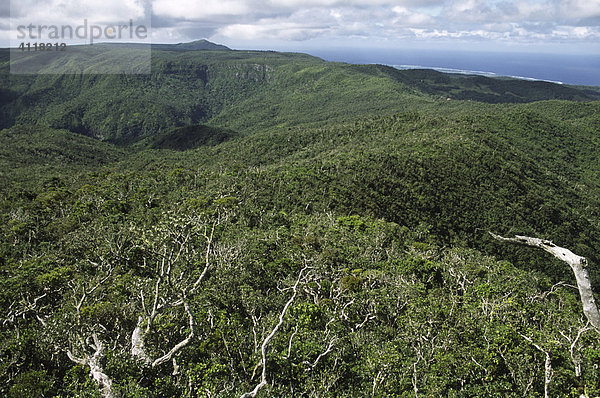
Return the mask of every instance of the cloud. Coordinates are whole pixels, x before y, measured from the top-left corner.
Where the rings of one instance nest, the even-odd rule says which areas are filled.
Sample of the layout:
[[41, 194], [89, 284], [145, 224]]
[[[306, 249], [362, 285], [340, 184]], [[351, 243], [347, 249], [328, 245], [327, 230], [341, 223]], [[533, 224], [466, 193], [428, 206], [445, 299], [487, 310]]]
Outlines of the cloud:
[[559, 12], [569, 18], [580, 19], [585, 19], [600, 18], [600, 0], [567, 0], [558, 2], [558, 6]]
[[211, 24], [186, 23], [188, 24], [181, 23], [174, 26], [158, 26], [152, 25], [152, 41], [160, 43], [169, 42], [184, 42], [189, 41], [193, 38], [200, 38], [211, 37], [216, 33], [217, 27]]
[[[130, 19], [135, 26], [144, 25], [150, 29], [151, 4], [149, 0], [11, 0], [9, 17], [0, 17], [0, 45], [4, 47], [16, 44], [23, 41], [23, 35], [30, 40], [60, 40], [68, 44], [73, 44], [91, 40], [91, 36], [107, 38], [102, 34], [109, 31], [103, 29], [112, 26], [120, 26], [129, 25]], [[131, 39], [133, 35], [128, 35], [129, 30], [119, 30], [120, 33], [109, 39]], [[135, 38], [143, 41], [143, 34]], [[72, 30], [65, 30], [65, 26], [70, 26]]]
[[10, 20], [13, 26], [34, 24], [35, 25], [71, 25], [80, 24], [87, 19], [89, 23], [104, 24], [111, 24], [124, 23], [130, 20], [138, 21], [142, 20], [146, 21], [145, 17], [150, 17], [150, 3], [139, 0], [50, 0], [46, 1], [32, 0], [11, 0]]
[[575, 26], [580, 24], [581, 20], [588, 20], [600, 18], [600, 0], [552, 0], [538, 1], [534, 0], [524, 1], [504, 1], [496, 2], [485, 0], [452, 0], [444, 6], [444, 19], [449, 23], [480, 23], [504, 21], [509, 21], [514, 23], [535, 22], [543, 21]]
[[459, 24], [478, 24], [495, 21], [504, 21], [508, 19], [512, 20], [520, 18], [518, 6], [513, 3], [504, 2], [497, 5], [481, 0], [456, 0], [445, 6], [443, 18], [450, 23]]
[[328, 28], [324, 27], [313, 26], [313, 27], [302, 24], [290, 22], [272, 22], [268, 24], [236, 24], [227, 26], [218, 32], [225, 37], [238, 38], [242, 38], [245, 40], [262, 40], [266, 38], [280, 40], [300, 41], [318, 37], [327, 32]]
[[153, 11], [156, 15], [187, 20], [199, 20], [215, 16], [228, 15], [237, 16], [251, 13], [253, 9], [252, 2], [241, 0], [205, 0], [201, 1], [193, 0], [181, 0], [177, 1], [169, 0], [155, 0], [153, 3]]
[[2, 1], [4, 2], [0, 2], [0, 18], [6, 18], [10, 17], [11, 13], [10, 2], [6, 1]]
[[396, 18], [393, 19], [393, 23], [398, 25], [413, 26], [427, 26], [435, 24], [435, 19], [429, 15], [424, 13], [415, 12], [405, 7], [396, 6], [391, 9], [396, 14]]
[[[600, 14], [600, 0], [424, 0], [267, 0], [207, 0], [201, 3], [191, 0], [154, 0], [154, 15], [170, 19], [175, 25], [177, 21], [213, 23], [215, 36], [235, 40], [261, 39], [294, 40], [308, 40], [316, 37], [329, 38], [341, 38], [345, 35], [354, 37], [387, 36], [393, 40], [393, 35], [404, 37], [413, 35], [413, 29], [420, 29], [435, 37], [485, 38], [490, 37], [535, 37], [544, 32], [550, 40], [556, 26], [586, 26]], [[528, 34], [528, 27], [536, 27]], [[575, 40], [583, 35], [574, 35]], [[510, 29], [501, 31], [501, 27]]]
[[[600, 22], [600, 0], [202, 0], [12, 0], [12, 22], [36, 19], [46, 22], [61, 18], [72, 23], [80, 23], [83, 18], [93, 18], [96, 23], [125, 21], [133, 16], [148, 15], [148, 6], [143, 3], [152, 1], [153, 37], [155, 41], [183, 41], [205, 38], [230, 42], [254, 40], [280, 40], [289, 41], [318, 40], [322, 42], [363, 38], [393, 42], [400, 39], [482, 41], [505, 40], [579, 42], [595, 40]], [[7, 21], [8, 9], [0, 7], [0, 23]]]
[[241, 17], [251, 15], [259, 17], [275, 17], [289, 15], [303, 9], [362, 8], [364, 9], [371, 8], [384, 7], [391, 8], [395, 6], [423, 8], [424, 7], [441, 6], [445, 0], [266, 0], [205, 0], [201, 2], [194, 0], [153, 0], [153, 11], [157, 15], [188, 20], [200, 20], [216, 16], [224, 16]]
[[558, 26], [551, 32], [555, 38], [560, 38], [568, 40], [573, 38], [587, 40], [592, 40], [596, 41], [600, 39], [600, 29], [596, 28], [588, 27], [559, 26]]

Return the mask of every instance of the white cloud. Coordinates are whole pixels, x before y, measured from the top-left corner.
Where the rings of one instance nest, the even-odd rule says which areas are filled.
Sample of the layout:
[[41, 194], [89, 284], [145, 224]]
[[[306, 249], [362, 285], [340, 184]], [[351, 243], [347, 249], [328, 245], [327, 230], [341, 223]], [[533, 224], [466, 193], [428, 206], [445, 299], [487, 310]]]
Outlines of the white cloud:
[[482, 0], [456, 0], [448, 3], [444, 11], [444, 17], [448, 22], [455, 23], [481, 23], [495, 21], [502, 19], [504, 12], [500, 9]]
[[142, 19], [145, 15], [145, 8], [144, 3], [140, 0], [51, 0], [47, 1], [27, 0], [11, 0], [11, 15], [13, 20], [28, 21], [31, 23], [43, 23], [47, 24], [87, 19], [96, 21], [99, 23], [112, 23], [125, 21], [131, 19], [135, 20]]
[[535, 22], [548, 21], [574, 26], [579, 24], [579, 20], [583, 19], [600, 18], [600, 0], [528, 0], [524, 1], [510, 0], [502, 1], [480, 0], [449, 0], [444, 7], [444, 17], [448, 23], [481, 23], [502, 21], [507, 22]]
[[[23, 35], [30, 40], [50, 40], [59, 37], [62, 41], [72, 44], [88, 41], [93, 37], [107, 39], [103, 34], [105, 27], [129, 25], [130, 19], [135, 26], [144, 25], [148, 28], [150, 27], [150, 11], [149, 2], [144, 0], [12, 0], [10, 18], [2, 19], [0, 23], [9, 22], [10, 27], [2, 29], [0, 40], [7, 45], [11, 43], [15, 45], [23, 40]], [[127, 33], [134, 30], [125, 29], [120, 31], [114, 38], [143, 40], [143, 35], [137, 36]], [[71, 30], [64, 30], [64, 26], [70, 26]], [[85, 36], [78, 35], [85, 32]], [[8, 37], [8, 41], [4, 37]]]
[[[414, 7], [415, 1], [341, 1], [335, 0], [315, 1], [286, 0], [277, 2], [278, 9], [271, 10], [276, 16], [222, 26], [218, 31], [217, 37], [225, 37], [232, 40], [241, 40], [252, 38], [264, 40], [274, 39], [304, 40], [316, 37], [339, 39], [350, 37], [369, 37], [386, 40], [393, 40], [413, 37], [422, 40], [513, 41], [530, 43], [537, 40], [541, 41], [592, 40], [596, 29], [581, 23], [581, 18], [591, 18], [600, 12], [600, 0], [524, 0], [453, 0], [420, 2], [420, 7]], [[558, 25], [576, 27], [580, 29], [556, 29]], [[565, 13], [565, 7], [571, 10]], [[289, 6], [289, 11], [282, 10]]]
[[152, 36], [151, 38], [153, 42], [161, 43], [168, 42], [183, 42], [191, 40], [182, 31], [180, 27], [176, 27], [154, 28], [152, 31]]
[[267, 24], [260, 23], [258, 24], [237, 24], [229, 25], [218, 31], [222, 36], [235, 39], [252, 40], [262, 40], [266, 39], [277, 40], [289, 40], [293, 41], [306, 40], [320, 36], [329, 29], [315, 26], [313, 27], [302, 24], [290, 22], [282, 22], [272, 21]]
[[[485, 41], [494, 40], [587, 41], [596, 40], [600, 18], [600, 0], [202, 0], [12, 0], [13, 23], [52, 23], [61, 19], [68, 23], [80, 23], [84, 17], [97, 23], [118, 22], [144, 14], [145, 7], [143, 1], [152, 2], [153, 14], [158, 26], [152, 34], [155, 41], [183, 41], [201, 38], [226, 39], [230, 41], [264, 40], [346, 40], [357, 37], [392, 41], [404, 38], [418, 38], [423, 40], [452, 39]], [[0, 15], [0, 24], [8, 20]]]
[[419, 8], [444, 4], [444, 0], [267, 0], [205, 0], [200, 2], [196, 0], [153, 0], [153, 10], [156, 15], [189, 20], [200, 20], [216, 16], [244, 16], [253, 15], [263, 17], [274, 17], [287, 15], [303, 9], [360, 8], [392, 7], [397, 5]]
[[266, 3], [274, 7], [284, 7], [296, 9], [299, 7], [319, 7], [323, 8], [330, 7], [354, 7], [399, 6], [426, 7], [443, 4], [445, 0], [271, 0]]
[[429, 15], [424, 13], [414, 12], [405, 7], [396, 6], [391, 9], [396, 14], [396, 18], [393, 19], [394, 24], [406, 26], [416, 26], [431, 25], [435, 23], [435, 19]]
[[552, 33], [554, 37], [558, 38], [567, 39], [573, 39], [573, 38], [589, 40], [600, 40], [600, 29], [596, 28], [586, 27], [560, 26], [558, 26]]
[[180, 0], [176, 1], [170, 0], [154, 0], [153, 5], [153, 11], [156, 15], [189, 20], [210, 18], [215, 16], [228, 15], [234, 16], [252, 13], [254, 9], [252, 2], [241, 0], [205, 0], [201, 1], [193, 0]]
[[579, 18], [583, 19], [592, 18], [596, 18], [600, 17], [600, 0], [563, 0], [559, 2], [558, 8], [561, 14], [568, 17], [573, 18]]

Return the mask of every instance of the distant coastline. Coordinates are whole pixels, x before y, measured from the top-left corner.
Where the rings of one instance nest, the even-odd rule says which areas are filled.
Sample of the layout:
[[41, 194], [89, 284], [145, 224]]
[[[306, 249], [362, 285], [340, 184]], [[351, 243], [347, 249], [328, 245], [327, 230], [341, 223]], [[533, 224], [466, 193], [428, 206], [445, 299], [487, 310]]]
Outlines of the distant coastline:
[[520, 76], [508, 75], [504, 75], [492, 72], [474, 70], [458, 69], [442, 67], [437, 67], [418, 65], [387, 65], [395, 68], [400, 70], [423, 69], [428, 69], [435, 70], [439, 72], [446, 73], [468, 75], [473, 75], [497, 78], [508, 78], [531, 81], [540, 81], [558, 84], [565, 84], [564, 82], [560, 81], [551, 80]]
[[409, 49], [386, 50], [376, 49], [317, 49], [304, 51], [328, 61], [343, 62], [354, 64], [382, 64], [404, 69], [432, 69], [448, 73], [471, 74], [500, 78], [505, 77], [533, 81], [544, 81], [569, 85], [600, 86], [600, 55], [550, 54], [485, 52], [452, 51], [440, 51]]

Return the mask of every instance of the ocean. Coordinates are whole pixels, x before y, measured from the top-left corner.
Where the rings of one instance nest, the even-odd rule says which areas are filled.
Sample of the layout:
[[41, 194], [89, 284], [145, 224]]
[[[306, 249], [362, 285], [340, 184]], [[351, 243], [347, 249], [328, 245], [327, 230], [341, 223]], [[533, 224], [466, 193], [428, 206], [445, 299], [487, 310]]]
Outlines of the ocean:
[[325, 49], [319, 50], [307, 51], [311, 54], [329, 61], [347, 62], [357, 64], [383, 64], [392, 66], [402, 69], [425, 68], [454, 73], [464, 73], [494, 76], [507, 76], [533, 80], [541, 80], [574, 85], [583, 85], [600, 86], [600, 55], [581, 55], [487, 52], [446, 51], [432, 50], [386, 50], [356, 49], [352, 50], [340, 49]]

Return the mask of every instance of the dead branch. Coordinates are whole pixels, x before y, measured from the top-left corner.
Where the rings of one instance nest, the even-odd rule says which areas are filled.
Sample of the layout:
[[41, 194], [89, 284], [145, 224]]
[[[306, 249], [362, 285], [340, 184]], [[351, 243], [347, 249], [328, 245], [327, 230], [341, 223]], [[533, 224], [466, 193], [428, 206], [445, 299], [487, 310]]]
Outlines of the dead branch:
[[76, 306], [76, 310], [78, 315], [80, 314], [80, 311], [83, 304], [87, 297], [87, 296], [92, 294], [109, 279], [111, 275], [113, 270], [114, 269], [111, 265], [106, 276], [99, 281], [91, 290], [87, 291], [85, 285], [83, 285], [83, 292], [82, 296], [78, 302]]
[[600, 332], [600, 313], [597, 307], [594, 296], [589, 275], [588, 264], [586, 258], [577, 255], [565, 248], [556, 246], [552, 241], [518, 235], [513, 238], [506, 238], [489, 232], [491, 236], [500, 241], [510, 242], [543, 249], [557, 258], [569, 264], [575, 276], [583, 307], [583, 311], [590, 323], [596, 330]]
[[549, 398], [549, 388], [552, 378], [554, 374], [551, 363], [551, 359], [549, 351], [545, 350], [538, 344], [534, 343], [532, 339], [526, 336], [519, 333], [522, 338], [529, 342], [537, 349], [545, 355], [545, 381], [544, 398]]
[[212, 246], [214, 235], [215, 228], [217, 223], [216, 219], [212, 225], [211, 229], [210, 234], [204, 234], [205, 239], [207, 240], [207, 244], [205, 254], [205, 266], [201, 274], [194, 284], [190, 291], [190, 294], [194, 292], [200, 284], [206, 275], [209, 268], [210, 262], [210, 253]]
[[82, 359], [72, 354], [70, 350], [67, 350], [67, 355], [71, 361], [83, 366], [88, 366], [90, 369], [90, 375], [98, 385], [103, 398], [114, 398], [115, 396], [112, 387], [112, 381], [109, 376], [104, 373], [102, 366], [100, 362], [104, 355], [104, 346], [95, 333], [92, 336], [93, 342], [88, 345], [95, 350], [94, 354], [90, 356], [86, 354]]
[[268, 346], [270, 342], [284, 322], [284, 318], [290, 306], [291, 306], [297, 295], [299, 285], [304, 271], [310, 267], [305, 267], [300, 272], [297, 280], [292, 288], [293, 293], [280, 314], [278, 322], [269, 334], [263, 341], [261, 348], [261, 357], [262, 365], [261, 380], [251, 392], [244, 393], [240, 398], [254, 398], [258, 393], [267, 383], [267, 374], [266, 370], [267, 366], [266, 359]]
[[182, 298], [184, 307], [189, 319], [189, 324], [190, 332], [188, 336], [183, 340], [172, 348], [168, 353], [161, 357], [155, 360], [152, 364], [153, 368], [158, 366], [165, 362], [170, 361], [176, 353], [189, 344], [195, 335], [195, 324], [194, 317], [188, 302], [185, 297]]
[[592, 329], [587, 326], [589, 325], [589, 321], [584, 327], [579, 327], [578, 330], [577, 335], [573, 338], [569, 336], [562, 331], [558, 332], [566, 339], [569, 344], [569, 351], [570, 355], [574, 368], [576, 377], [581, 377], [581, 358], [578, 358], [575, 353], [577, 345], [579, 341], [583, 334]]
[[336, 338], [334, 338], [330, 341], [329, 341], [328, 345], [324, 351], [319, 354], [313, 363], [311, 363], [307, 361], [303, 361], [303, 364], [308, 365], [309, 369], [310, 370], [314, 369], [318, 364], [320, 360], [331, 352], [332, 352], [335, 345], [335, 343], [339, 340]]

